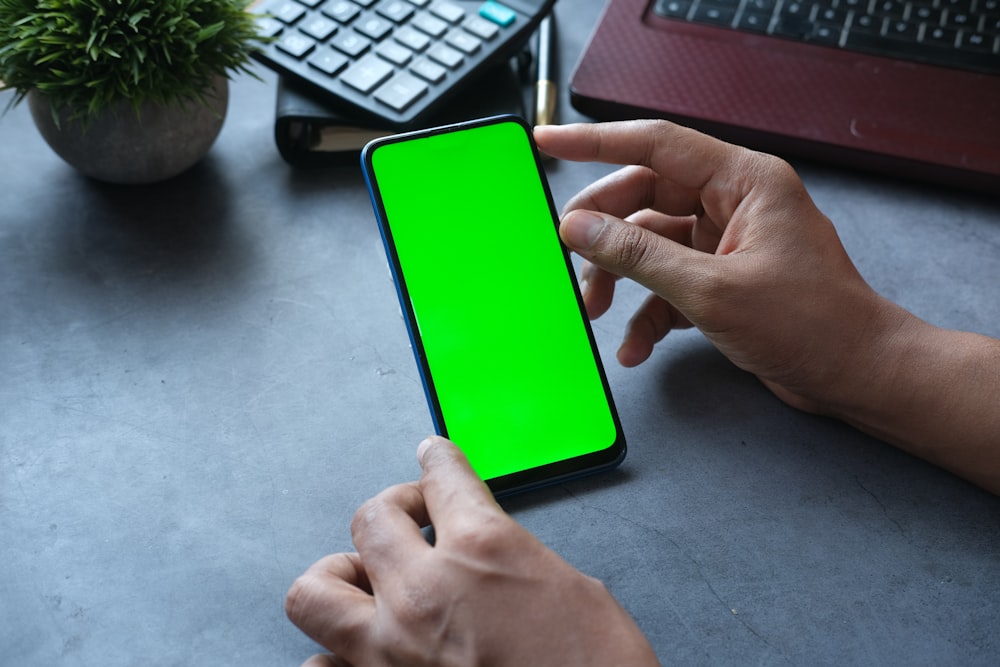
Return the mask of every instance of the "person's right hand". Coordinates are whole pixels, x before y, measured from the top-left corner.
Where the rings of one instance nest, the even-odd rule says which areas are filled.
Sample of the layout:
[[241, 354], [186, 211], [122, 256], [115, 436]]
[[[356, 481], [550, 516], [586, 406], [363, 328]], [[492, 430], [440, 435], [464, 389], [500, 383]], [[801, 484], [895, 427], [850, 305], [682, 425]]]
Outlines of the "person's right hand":
[[540, 149], [555, 158], [629, 165], [583, 190], [567, 203], [559, 232], [565, 243], [589, 261], [583, 274], [585, 300], [590, 317], [598, 317], [610, 307], [617, 278], [630, 277], [653, 292], [630, 321], [618, 357], [623, 366], [635, 366], [649, 357], [653, 348], [671, 329], [695, 326], [734, 363], [759, 377], [781, 399], [801, 409], [824, 413], [841, 400], [852, 400], [858, 380], [870, 376], [879, 351], [912, 316], [876, 294], [860, 276], [845, 251], [831, 222], [816, 208], [793, 169], [780, 159], [725, 143], [662, 120], [537, 127], [534, 136]]
[[590, 262], [584, 267], [585, 299], [590, 317], [598, 317], [610, 307], [617, 277], [630, 277], [653, 291], [628, 325], [618, 358], [626, 367], [641, 364], [670, 329], [696, 325], [733, 363], [754, 374], [782, 400], [803, 410], [834, 416], [1000, 494], [1000, 414], [995, 405], [1000, 386], [1000, 339], [933, 326], [877, 294], [860, 276], [845, 251], [831, 222], [814, 205], [793, 169], [780, 159], [727, 144], [662, 120], [619, 123], [537, 127], [534, 135], [539, 148], [555, 158], [622, 164], [626, 167], [586, 188], [568, 203], [559, 230], [564, 242]]

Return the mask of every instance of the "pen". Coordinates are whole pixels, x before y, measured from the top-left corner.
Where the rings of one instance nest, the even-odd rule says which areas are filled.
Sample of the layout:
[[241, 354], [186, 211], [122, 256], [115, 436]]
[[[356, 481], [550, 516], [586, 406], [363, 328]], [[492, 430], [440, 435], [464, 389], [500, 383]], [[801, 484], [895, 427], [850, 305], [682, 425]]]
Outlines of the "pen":
[[543, 18], [538, 28], [537, 69], [535, 109], [535, 125], [544, 125], [553, 124], [555, 117], [557, 88], [555, 83], [552, 79], [552, 53], [553, 49], [552, 30], [552, 19], [549, 15]]

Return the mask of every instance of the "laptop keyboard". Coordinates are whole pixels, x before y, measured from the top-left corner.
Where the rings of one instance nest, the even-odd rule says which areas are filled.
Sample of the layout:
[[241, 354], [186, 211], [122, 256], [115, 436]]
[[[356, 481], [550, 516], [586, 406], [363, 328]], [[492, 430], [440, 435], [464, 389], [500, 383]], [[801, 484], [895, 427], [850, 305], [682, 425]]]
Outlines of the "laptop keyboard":
[[653, 13], [666, 18], [728, 28], [878, 55], [992, 74], [1000, 74], [1000, 0], [655, 0]]

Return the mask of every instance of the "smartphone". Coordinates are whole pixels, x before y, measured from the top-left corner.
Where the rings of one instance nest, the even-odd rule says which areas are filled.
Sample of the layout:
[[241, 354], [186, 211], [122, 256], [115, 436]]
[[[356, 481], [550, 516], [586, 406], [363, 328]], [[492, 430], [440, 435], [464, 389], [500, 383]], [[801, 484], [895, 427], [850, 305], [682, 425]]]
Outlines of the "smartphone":
[[625, 438], [581, 296], [570, 255], [558, 236], [558, 217], [529, 126], [521, 117], [504, 115], [372, 140], [362, 151], [361, 160], [436, 431], [456, 443], [497, 497], [617, 466], [626, 456]]

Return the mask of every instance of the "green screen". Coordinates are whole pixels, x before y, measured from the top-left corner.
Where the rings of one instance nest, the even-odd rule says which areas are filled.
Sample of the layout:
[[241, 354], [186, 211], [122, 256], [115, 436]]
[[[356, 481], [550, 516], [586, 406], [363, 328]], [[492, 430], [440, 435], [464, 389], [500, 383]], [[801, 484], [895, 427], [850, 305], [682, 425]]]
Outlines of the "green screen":
[[508, 121], [382, 144], [370, 154], [371, 168], [383, 210], [383, 232], [395, 253], [402, 276], [404, 301], [408, 297], [429, 372], [428, 380], [440, 406], [439, 429], [465, 451], [476, 472], [486, 480], [607, 449], [616, 443], [618, 428], [574, 288], [549, 201], [525, 127], [518, 122]]

